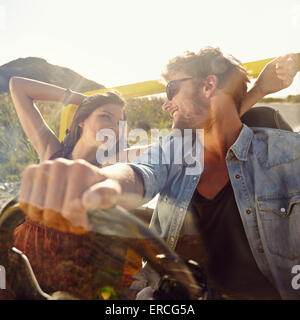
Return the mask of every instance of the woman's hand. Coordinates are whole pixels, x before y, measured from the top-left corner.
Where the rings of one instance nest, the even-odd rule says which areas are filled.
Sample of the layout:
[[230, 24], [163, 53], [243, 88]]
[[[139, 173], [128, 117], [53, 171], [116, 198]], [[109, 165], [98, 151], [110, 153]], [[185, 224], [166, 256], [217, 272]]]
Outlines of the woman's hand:
[[258, 88], [262, 96], [279, 91], [286, 88], [290, 86], [297, 72], [298, 63], [296, 54], [287, 54], [287, 55], [279, 57], [273, 60], [267, 64], [260, 74], [254, 86]]
[[72, 104], [77, 105], [79, 106], [87, 96], [88, 95], [83, 94], [70, 90], [68, 96], [64, 98], [64, 105]]
[[298, 62], [298, 58], [296, 54], [289, 54], [277, 58], [268, 63], [259, 75], [257, 80], [251, 89], [247, 93], [245, 97], [242, 102], [240, 110], [240, 117], [244, 114], [254, 105], [266, 95], [272, 93], [279, 91], [286, 88], [290, 86], [297, 72]]

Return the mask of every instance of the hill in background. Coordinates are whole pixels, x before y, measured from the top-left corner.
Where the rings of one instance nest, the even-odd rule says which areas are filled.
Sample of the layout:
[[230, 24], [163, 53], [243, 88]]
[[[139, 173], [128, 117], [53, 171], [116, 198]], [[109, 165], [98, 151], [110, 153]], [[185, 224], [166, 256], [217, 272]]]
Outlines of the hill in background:
[[26, 58], [19, 58], [1, 66], [0, 67], [0, 93], [9, 92], [9, 79], [13, 76], [17, 76], [29, 78], [49, 83], [81, 92], [89, 91], [106, 88], [104, 86], [95, 82], [85, 78], [70, 69], [48, 63], [45, 59], [34, 57], [28, 57]]

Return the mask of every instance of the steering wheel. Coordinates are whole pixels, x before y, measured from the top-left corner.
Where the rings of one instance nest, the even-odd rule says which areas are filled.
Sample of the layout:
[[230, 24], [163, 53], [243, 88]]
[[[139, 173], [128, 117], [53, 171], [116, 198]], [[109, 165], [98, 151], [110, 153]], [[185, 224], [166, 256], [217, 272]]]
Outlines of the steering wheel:
[[[190, 260], [184, 261], [156, 234], [152, 231], [139, 219], [121, 207], [115, 207], [110, 209], [92, 211], [88, 212], [88, 218], [92, 234], [99, 238], [92, 242], [92, 248], [101, 258], [97, 266], [97, 271], [111, 256], [117, 265], [124, 265], [124, 249], [130, 248], [146, 260], [148, 265], [139, 273], [155, 275], [152, 284], [155, 299], [179, 299], [183, 300], [194, 299], [205, 299], [210, 298], [204, 274], [196, 262]], [[42, 290], [37, 280], [27, 257], [19, 250], [13, 247], [14, 239], [13, 233], [16, 227], [25, 221], [25, 215], [14, 199], [0, 212], [0, 264], [6, 268], [7, 280], [16, 299], [74, 299], [87, 297], [74, 295], [74, 289], [70, 287], [63, 288], [63, 292], [59, 291], [47, 293]], [[112, 273], [108, 277], [106, 273], [100, 272], [100, 292], [107, 292], [114, 297], [124, 299], [134, 299], [138, 281], [133, 282], [130, 288], [115, 289], [115, 280], [117, 276], [111, 270], [105, 271]], [[93, 275], [88, 277], [85, 282], [95, 279]], [[109, 283], [108, 278], [113, 282], [113, 286]]]

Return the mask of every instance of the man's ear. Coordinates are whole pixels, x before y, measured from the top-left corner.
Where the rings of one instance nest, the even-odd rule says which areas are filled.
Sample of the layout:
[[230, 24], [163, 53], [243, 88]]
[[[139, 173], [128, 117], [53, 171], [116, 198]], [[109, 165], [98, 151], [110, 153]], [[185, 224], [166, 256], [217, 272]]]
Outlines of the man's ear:
[[214, 75], [209, 75], [203, 80], [202, 85], [202, 92], [206, 98], [209, 98], [214, 94], [218, 87], [218, 78]]

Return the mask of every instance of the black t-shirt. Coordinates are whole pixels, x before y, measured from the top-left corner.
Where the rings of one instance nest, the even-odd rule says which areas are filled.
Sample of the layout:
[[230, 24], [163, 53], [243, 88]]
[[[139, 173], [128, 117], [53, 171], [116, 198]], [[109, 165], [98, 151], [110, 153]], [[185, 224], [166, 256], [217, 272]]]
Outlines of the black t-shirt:
[[209, 282], [218, 294], [218, 298], [225, 297], [235, 299], [281, 299], [276, 290], [258, 268], [251, 251], [242, 223], [235, 199], [233, 190], [230, 181], [226, 186], [220, 191], [214, 199], [208, 200], [195, 191], [191, 204], [190, 209], [187, 214], [177, 246], [175, 251], [180, 255], [195, 260], [203, 267], [207, 275]]

